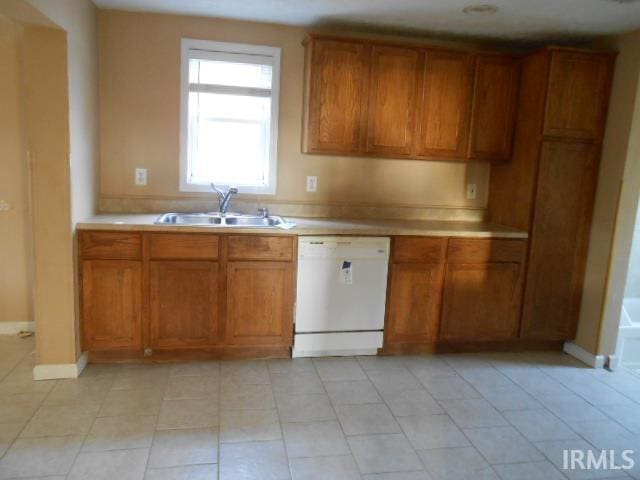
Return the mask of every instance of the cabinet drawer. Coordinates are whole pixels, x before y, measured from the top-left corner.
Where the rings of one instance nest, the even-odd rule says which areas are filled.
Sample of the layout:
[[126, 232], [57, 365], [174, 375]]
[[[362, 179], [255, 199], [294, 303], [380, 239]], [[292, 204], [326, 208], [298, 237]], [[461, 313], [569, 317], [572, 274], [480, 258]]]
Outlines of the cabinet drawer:
[[519, 263], [524, 261], [526, 249], [526, 242], [522, 240], [488, 239], [450, 239], [448, 249], [448, 263], [478, 263], [501, 262], [510, 262]]
[[218, 245], [219, 241], [218, 237], [214, 235], [194, 234], [152, 234], [150, 242], [150, 255], [152, 259], [209, 259], [213, 260], [218, 258]]
[[81, 232], [79, 238], [79, 247], [80, 255], [84, 258], [107, 259], [115, 259], [132, 260], [141, 258], [141, 235], [136, 233], [114, 232]]
[[444, 259], [446, 248], [446, 238], [415, 237], [394, 237], [393, 261], [397, 263], [412, 262], [438, 263]]
[[294, 244], [294, 237], [256, 236], [245, 236], [228, 236], [228, 258], [231, 260], [274, 260], [289, 261], [293, 260]]

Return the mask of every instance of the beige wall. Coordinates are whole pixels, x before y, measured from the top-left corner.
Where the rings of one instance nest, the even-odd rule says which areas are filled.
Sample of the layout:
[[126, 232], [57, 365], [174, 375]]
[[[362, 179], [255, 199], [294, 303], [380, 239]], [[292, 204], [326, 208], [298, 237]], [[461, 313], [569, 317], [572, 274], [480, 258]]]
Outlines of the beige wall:
[[640, 48], [640, 31], [622, 38], [621, 43], [628, 61], [634, 65], [632, 78], [635, 77], [635, 100], [630, 93], [629, 100], [629, 107], [632, 111], [628, 137], [620, 140], [626, 141], [624, 155], [624, 168], [610, 262], [608, 279], [600, 328], [600, 335], [597, 353], [607, 355], [614, 353], [619, 329], [621, 308], [629, 264], [629, 259], [640, 193], [640, 67], [637, 53]]
[[38, 364], [58, 364], [75, 363], [79, 353], [74, 245], [73, 241], [74, 223], [94, 214], [96, 204], [97, 124], [97, 64], [95, 18], [95, 8], [89, 0], [7, 0], [0, 5], [0, 11], [24, 25], [23, 53], [24, 120], [31, 170], [31, 195], [34, 254], [34, 267], [31, 282], [34, 291], [33, 306], [37, 332]]
[[68, 89], [67, 76], [66, 35], [62, 30], [27, 26], [24, 31], [24, 64], [25, 114], [32, 173], [32, 195], [33, 229], [35, 253], [35, 298], [34, 305], [36, 318], [38, 363], [70, 363], [76, 360], [76, 331], [74, 285], [69, 155]]
[[2, 70], [0, 77], [0, 153], [0, 199], [9, 205], [10, 211], [0, 211], [0, 282], [0, 322], [22, 322], [33, 321], [31, 281], [31, 259], [30, 228], [28, 196], [28, 173], [22, 110], [21, 73], [21, 47], [23, 30], [21, 26], [6, 17], [0, 15], [0, 63]]
[[98, 114], [97, 42], [96, 23], [96, 9], [90, 0], [26, 0], [63, 29], [67, 35], [67, 52], [70, 132], [70, 159], [72, 198], [72, 221], [73, 225], [95, 214], [97, 202]]
[[637, 209], [633, 231], [631, 248], [629, 253], [628, 272], [627, 279], [624, 291], [624, 298], [640, 298], [640, 209]]
[[[100, 101], [100, 175], [101, 197], [108, 198], [169, 199], [199, 195], [180, 193], [178, 188], [180, 72], [180, 41], [182, 37], [278, 46], [282, 48], [282, 60], [279, 137], [278, 191], [276, 197], [265, 197], [267, 201], [299, 203], [404, 206], [430, 206], [485, 207], [489, 165], [474, 164], [302, 155], [300, 146], [301, 130], [304, 50], [301, 43], [306, 34], [305, 30], [293, 27], [215, 19], [100, 10], [98, 14]], [[148, 185], [143, 187], [133, 185], [135, 167], [148, 168]], [[318, 193], [306, 193], [305, 186], [306, 175], [319, 176]], [[465, 199], [466, 183], [478, 183], [479, 197], [471, 201]]]
[[[69, 166], [71, 207], [69, 228], [75, 231], [75, 224], [93, 215], [96, 211], [98, 184], [98, 94], [96, 9], [90, 0], [26, 0], [30, 5], [34, 7], [64, 31], [66, 38], [68, 119], [69, 139]], [[72, 332], [75, 337], [75, 357], [80, 354], [79, 300], [75, 294], [79, 289], [77, 283], [77, 271], [76, 256], [72, 253], [71, 264], [74, 268], [72, 294], [72, 308], [74, 323]], [[55, 345], [59, 340], [53, 337], [49, 342]], [[60, 332], [60, 336], [66, 336], [70, 332]]]
[[[580, 321], [578, 327], [576, 343], [591, 353], [605, 353], [598, 348], [612, 241], [616, 220], [616, 215], [625, 165], [629, 161], [637, 163], [637, 158], [630, 158], [630, 143], [633, 139], [632, 130], [632, 122], [639, 114], [636, 102], [640, 69], [640, 31], [601, 41], [597, 46], [612, 48], [618, 51], [607, 124], [604, 141], [596, 200], [584, 286]], [[610, 293], [621, 300], [624, 292], [624, 281]], [[635, 218], [635, 204], [631, 212], [626, 205], [621, 216]], [[631, 237], [630, 232], [625, 256], [620, 257], [623, 262], [628, 262]], [[631, 220], [631, 233], [633, 229], [633, 220]]]

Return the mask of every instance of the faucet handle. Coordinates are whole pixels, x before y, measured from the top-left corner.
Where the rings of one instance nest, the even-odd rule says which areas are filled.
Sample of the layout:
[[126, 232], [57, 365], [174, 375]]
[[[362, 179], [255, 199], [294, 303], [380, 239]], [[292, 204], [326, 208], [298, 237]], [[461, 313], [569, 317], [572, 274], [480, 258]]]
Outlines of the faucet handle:
[[222, 197], [224, 196], [224, 192], [219, 189], [212, 181], [210, 184], [211, 189], [220, 197]]
[[258, 208], [258, 212], [260, 212], [263, 218], [267, 218], [269, 216], [269, 212], [268, 208], [264, 207], [262, 208]]

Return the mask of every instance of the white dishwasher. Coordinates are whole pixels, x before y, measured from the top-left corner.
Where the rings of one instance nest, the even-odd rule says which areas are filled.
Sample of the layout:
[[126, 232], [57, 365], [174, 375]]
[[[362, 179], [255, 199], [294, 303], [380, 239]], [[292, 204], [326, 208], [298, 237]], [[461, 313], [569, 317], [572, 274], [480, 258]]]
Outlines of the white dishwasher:
[[382, 347], [390, 244], [389, 238], [378, 237], [300, 236], [298, 247], [297, 295], [293, 357], [357, 355], [376, 355], [378, 347]]

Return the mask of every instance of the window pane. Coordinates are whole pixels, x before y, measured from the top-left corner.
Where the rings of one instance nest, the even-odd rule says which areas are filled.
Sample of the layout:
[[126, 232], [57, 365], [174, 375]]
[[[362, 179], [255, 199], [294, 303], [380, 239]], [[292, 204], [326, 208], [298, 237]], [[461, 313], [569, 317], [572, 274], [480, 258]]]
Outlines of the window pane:
[[189, 95], [195, 97], [199, 114], [204, 117], [213, 118], [227, 118], [253, 120], [263, 120], [268, 119], [270, 112], [270, 99], [263, 97], [257, 97], [223, 94], [218, 94], [191, 92]]
[[263, 186], [268, 180], [270, 107], [270, 98], [214, 94], [191, 92], [189, 96], [189, 175], [191, 182], [205, 184], [212, 182], [224, 185], [253, 186]]
[[241, 63], [195, 59], [191, 59], [189, 63], [189, 79], [190, 83], [197, 83], [206, 84], [270, 89], [272, 84], [272, 66], [268, 65]]

